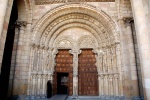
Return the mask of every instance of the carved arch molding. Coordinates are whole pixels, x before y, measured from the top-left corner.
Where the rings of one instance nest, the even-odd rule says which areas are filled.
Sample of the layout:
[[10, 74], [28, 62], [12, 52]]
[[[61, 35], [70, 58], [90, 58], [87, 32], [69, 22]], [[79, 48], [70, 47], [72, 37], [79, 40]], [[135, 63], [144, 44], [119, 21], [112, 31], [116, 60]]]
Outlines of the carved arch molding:
[[[73, 56], [73, 95], [78, 95], [78, 55], [83, 51], [80, 49], [87, 49], [92, 48], [95, 54], [97, 71], [98, 73], [99, 95], [112, 96], [123, 96], [122, 83], [121, 57], [120, 48], [119, 37], [118, 33], [117, 26], [109, 16], [104, 12], [88, 5], [82, 4], [69, 4], [56, 8], [46, 14], [43, 18], [39, 20], [34, 28], [33, 33], [31, 37], [31, 43], [30, 48], [31, 46], [30, 58], [28, 86], [28, 92], [27, 90], [28, 95], [46, 95], [46, 84], [47, 80], [51, 80], [53, 83], [53, 75], [55, 64], [55, 57], [58, 52], [58, 49], [70, 49], [70, 52]], [[75, 35], [73, 35], [73, 32], [79, 33], [78, 37]]]

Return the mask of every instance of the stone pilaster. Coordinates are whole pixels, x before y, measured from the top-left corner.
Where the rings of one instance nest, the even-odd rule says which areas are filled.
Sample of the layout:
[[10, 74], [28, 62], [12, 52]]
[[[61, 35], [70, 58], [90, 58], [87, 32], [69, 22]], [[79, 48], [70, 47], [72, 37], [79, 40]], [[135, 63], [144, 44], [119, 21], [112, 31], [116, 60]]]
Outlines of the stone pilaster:
[[43, 74], [42, 77], [42, 82], [43, 80], [42, 85], [42, 95], [45, 96], [46, 96], [46, 92], [47, 84], [46, 85], [47, 81], [46, 83], [47, 75]]
[[[23, 73], [25, 73], [21, 70], [19, 69], [23, 69], [20, 67], [22, 67], [21, 62], [22, 64], [22, 53], [23, 55], [22, 51], [22, 47], [23, 43], [22, 45], [23, 41], [20, 39], [22, 39], [25, 32], [25, 27], [26, 29], [27, 22], [23, 21], [18, 21], [16, 23], [16, 27], [18, 28], [18, 32], [17, 35], [18, 33], [17, 47], [16, 45], [17, 51], [16, 49], [17, 52], [15, 56], [15, 59], [14, 66], [15, 64], [14, 69], [14, 73], [16, 73], [12, 76], [14, 77], [13, 84], [13, 88], [14, 86], [13, 90], [13, 94], [18, 92], [19, 95], [19, 93], [22, 94], [20, 93], [25, 94], [23, 93], [21, 92], [23, 91], [16, 91], [20, 84], [18, 83], [20, 82], [16, 82], [19, 80], [24, 78], [24, 74]], [[22, 73], [20, 73], [18, 72], [22, 71]], [[15, 88], [16, 83], [17, 85]], [[24, 86], [25, 85], [21, 86], [24, 87]], [[22, 89], [24, 89], [23, 87]]]
[[138, 43], [139, 51], [141, 66], [142, 75], [143, 81], [144, 97], [146, 100], [150, 100], [150, 94], [149, 96], [150, 90], [150, 75], [149, 77], [150, 69], [149, 70], [150, 62], [150, 33], [149, 35], [150, 29], [146, 23], [150, 22], [146, 19], [146, 10], [144, 8], [143, 1], [145, 0], [131, 0], [132, 9], [134, 17], [135, 27], [137, 35], [137, 39]]
[[124, 20], [125, 22], [127, 35], [128, 41], [128, 46], [130, 61], [129, 59], [130, 63], [129, 70], [131, 76], [131, 80], [132, 84], [131, 83], [132, 87], [132, 93], [131, 91], [132, 95], [133, 96], [137, 96], [138, 98], [139, 94], [138, 82], [137, 73], [136, 63], [135, 56], [134, 45], [133, 40], [133, 36], [131, 24], [133, 22], [133, 18], [125, 18]]
[[23, 49], [22, 51], [23, 42], [23, 38], [25, 31], [27, 23], [28, 22], [22, 21], [17, 21], [16, 24], [18, 28], [18, 40], [17, 51], [16, 60], [16, 64], [19, 64], [17, 63], [21, 64], [20, 60], [22, 59], [20, 59], [22, 54]]
[[36, 75], [32, 75], [32, 84], [31, 89], [32, 87], [31, 91], [32, 89], [31, 95], [35, 95], [36, 93], [35, 94], [36, 84]]
[[99, 87], [99, 96], [103, 96], [104, 94], [104, 83], [103, 85], [104, 81], [104, 75], [100, 74], [98, 74]]

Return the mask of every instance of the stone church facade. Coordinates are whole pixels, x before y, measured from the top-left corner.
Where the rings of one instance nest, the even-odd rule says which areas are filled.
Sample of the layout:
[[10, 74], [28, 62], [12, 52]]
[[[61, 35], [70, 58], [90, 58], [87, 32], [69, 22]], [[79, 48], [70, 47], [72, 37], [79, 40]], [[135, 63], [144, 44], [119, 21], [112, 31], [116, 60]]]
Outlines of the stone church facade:
[[50, 80], [52, 84], [53, 91], [53, 95], [57, 94], [59, 90], [59, 83], [58, 78], [61, 72], [67, 78], [67, 90], [69, 96], [79, 95], [80, 96], [103, 96], [108, 97], [113, 96], [125, 98], [128, 100], [143, 98], [146, 100], [150, 100], [150, 68], [149, 70], [150, 62], [150, 0], [0, 0], [0, 69], [0, 78], [1, 96], [2, 100], [10, 96], [20, 95], [41, 96], [46, 96], [47, 82]]

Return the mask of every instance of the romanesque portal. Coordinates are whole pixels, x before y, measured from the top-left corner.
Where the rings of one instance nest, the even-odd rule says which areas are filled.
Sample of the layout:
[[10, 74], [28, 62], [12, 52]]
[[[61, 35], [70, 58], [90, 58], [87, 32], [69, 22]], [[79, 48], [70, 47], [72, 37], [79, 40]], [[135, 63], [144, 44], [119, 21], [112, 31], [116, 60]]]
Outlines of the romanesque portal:
[[[122, 74], [120, 52], [120, 48], [119, 37], [116, 24], [113, 21], [107, 14], [101, 11], [98, 11], [94, 8], [87, 5], [71, 4], [56, 8], [45, 15], [38, 23], [35, 27], [31, 45], [30, 62], [30, 73], [28, 83], [28, 95], [46, 95], [46, 84], [48, 80], [51, 80], [53, 87], [53, 94], [57, 94], [59, 90], [57, 89], [59, 88], [57, 79], [60, 73], [65, 73], [66, 77], [68, 78], [67, 89], [69, 95], [83, 95], [96, 96], [100, 95], [107, 96], [123, 96], [122, 83]], [[76, 9], [80, 7], [80, 10]]]

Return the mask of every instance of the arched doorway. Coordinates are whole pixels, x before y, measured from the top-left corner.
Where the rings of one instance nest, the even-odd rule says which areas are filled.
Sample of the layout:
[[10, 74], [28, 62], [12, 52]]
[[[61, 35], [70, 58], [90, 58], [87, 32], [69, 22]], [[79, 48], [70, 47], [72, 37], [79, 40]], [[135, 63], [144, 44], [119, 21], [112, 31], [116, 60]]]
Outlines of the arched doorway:
[[[33, 88], [39, 91], [38, 84], [35, 84], [35, 78], [40, 76], [39, 70], [43, 70], [43, 74], [46, 75], [46, 79], [51, 79], [54, 84], [54, 94], [58, 93], [57, 92], [57, 79], [61, 77], [56, 77], [62, 73], [68, 73], [68, 77], [70, 72], [66, 71], [69, 69], [65, 68], [67, 65], [67, 62], [63, 69], [62, 67], [63, 65], [59, 66], [59, 61], [64, 60], [63, 56], [70, 55], [72, 54], [72, 81], [69, 83], [72, 84], [69, 91], [69, 95], [73, 95], [78, 94], [78, 90], [80, 95], [98, 95], [102, 95], [109, 96], [113, 95], [118, 96], [118, 95], [123, 96], [122, 85], [122, 77], [120, 57], [120, 45], [118, 41], [118, 38], [116, 26], [112, 19], [105, 13], [97, 11], [96, 9], [92, 7], [87, 5], [73, 4], [66, 5], [57, 8], [52, 11], [48, 12], [38, 23], [35, 27], [33, 31], [35, 32], [33, 35], [32, 42], [33, 44], [31, 50], [31, 63], [30, 63], [33, 75], [31, 75], [31, 83], [34, 84]], [[91, 84], [88, 88], [93, 88], [92, 92], [86, 91], [86, 89], [83, 89], [83, 93], [80, 89], [81, 85], [80, 84], [80, 78], [85, 75], [80, 75], [82, 71], [79, 67], [86, 63], [81, 63], [82, 59], [80, 59], [80, 53], [82, 56], [82, 49], [84, 55], [84, 50], [92, 48], [95, 54], [92, 53], [92, 49], [87, 51], [92, 55], [86, 55], [86, 59], [90, 59], [92, 60], [90, 64], [92, 67], [87, 68], [83, 66], [83, 72], [88, 75], [86, 77], [90, 76], [89, 81], [94, 80], [94, 83], [90, 83], [90, 84], [84, 85], [85, 88]], [[66, 51], [64, 51], [68, 54], [62, 54], [57, 63], [57, 60], [61, 49], [71, 49]], [[37, 58], [42, 64], [35, 62]], [[105, 91], [105, 87], [108, 87], [110, 91]], [[33, 94], [35, 94], [35, 92], [32, 88]], [[88, 57], [87, 56], [92, 56], [93, 58]], [[81, 8], [79, 10], [75, 8]], [[107, 82], [109, 84], [103, 84]], [[71, 53], [69, 55], [68, 51]], [[34, 66], [33, 61], [36, 66]], [[54, 72], [54, 77], [52, 76]], [[43, 61], [42, 56], [44, 59]], [[41, 78], [38, 79], [41, 80]], [[87, 65], [88, 67], [88, 62]], [[86, 72], [87, 69], [87, 73]]]

